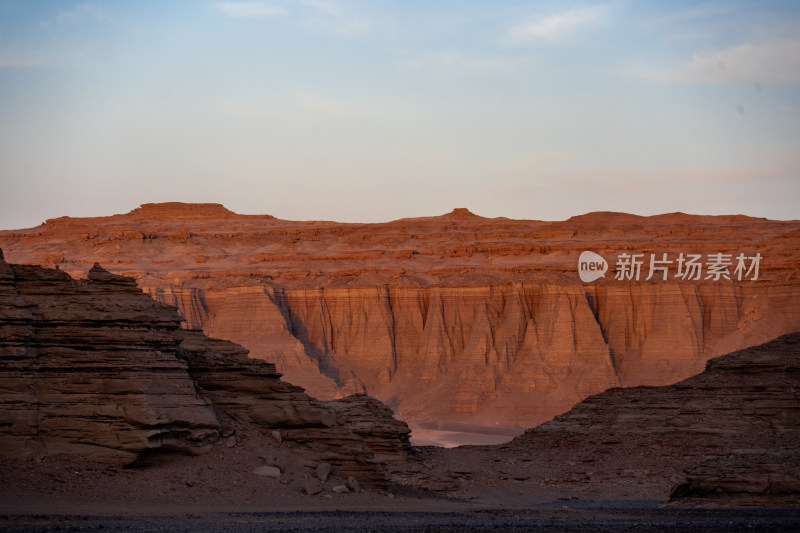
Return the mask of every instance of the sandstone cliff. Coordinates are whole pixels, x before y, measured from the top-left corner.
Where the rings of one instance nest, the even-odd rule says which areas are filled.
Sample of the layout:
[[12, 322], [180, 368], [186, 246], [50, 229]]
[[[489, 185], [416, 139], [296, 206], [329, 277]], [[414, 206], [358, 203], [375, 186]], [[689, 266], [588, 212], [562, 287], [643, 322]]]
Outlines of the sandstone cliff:
[[0, 251], [0, 454], [19, 457], [42, 457], [66, 452], [127, 465], [158, 450], [200, 454], [221, 437], [221, 413], [269, 431], [279, 431], [287, 444], [314, 459], [327, 461], [342, 475], [352, 475], [375, 485], [386, 483], [382, 463], [403, 458], [409, 431], [406, 424], [393, 419], [389, 410], [371, 398], [359, 396], [322, 404], [309, 396], [302, 389], [282, 381], [273, 364], [247, 358], [247, 350], [228, 341], [206, 338], [201, 332], [181, 329], [181, 318], [174, 309], [145, 296], [131, 278], [114, 275], [95, 265], [84, 280], [76, 280], [60, 270], [6, 263]]
[[[238, 215], [216, 204], [147, 204], [127, 214], [93, 219], [58, 218], [32, 229], [0, 232], [0, 241], [16, 262], [54, 264], [79, 277], [97, 260], [109, 270], [131, 276], [155, 299], [179, 307], [186, 325], [244, 345], [253, 357], [274, 362], [281, 373], [316, 396], [329, 399], [365, 391], [385, 402], [417, 427], [444, 428], [453, 423], [525, 427], [545, 421], [587, 396], [611, 387], [668, 384], [700, 372], [708, 359], [800, 328], [800, 313], [794, 304], [800, 295], [800, 223], [738, 217], [711, 217], [674, 214], [650, 217], [598, 212], [560, 222], [487, 219], [459, 209], [443, 216], [375, 224], [282, 221], [268, 216]], [[625, 251], [647, 254], [760, 254], [763, 258], [758, 280], [616, 281], [611, 273], [595, 283], [581, 283], [576, 272], [578, 255], [588, 249], [610, 258]]]

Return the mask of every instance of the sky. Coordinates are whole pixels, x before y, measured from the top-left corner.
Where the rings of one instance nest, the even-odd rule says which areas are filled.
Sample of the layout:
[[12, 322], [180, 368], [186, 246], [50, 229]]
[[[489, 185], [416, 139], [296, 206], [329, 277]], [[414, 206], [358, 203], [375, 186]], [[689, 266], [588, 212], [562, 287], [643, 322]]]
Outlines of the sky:
[[778, 219], [800, 219], [800, 1], [742, 1], [697, 2], [625, 1], [594, 2], [365, 0], [135, 1], [0, 0], [0, 229], [26, 228], [58, 216], [100, 216], [126, 212], [150, 201], [216, 202], [242, 214], [270, 214], [284, 219], [371, 222], [442, 214], [460, 206], [486, 217], [557, 220], [592, 211], [617, 211], [648, 215], [678, 211], [700, 214], [741, 214]]

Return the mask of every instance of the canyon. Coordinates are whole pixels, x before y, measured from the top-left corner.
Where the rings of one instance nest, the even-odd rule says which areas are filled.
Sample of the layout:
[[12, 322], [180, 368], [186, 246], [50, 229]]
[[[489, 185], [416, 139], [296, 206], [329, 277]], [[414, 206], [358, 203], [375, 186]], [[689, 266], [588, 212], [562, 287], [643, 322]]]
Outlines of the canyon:
[[395, 463], [392, 478], [408, 485], [468, 501], [477, 500], [501, 506], [514, 502], [524, 506], [530, 494], [543, 493], [571, 504], [570, 500], [658, 500], [674, 507], [699, 506], [745, 506], [798, 507], [800, 503], [800, 399], [796, 393], [800, 384], [800, 333], [791, 333], [757, 346], [719, 356], [708, 361], [703, 372], [672, 385], [616, 388], [591, 396], [559, 416], [499, 446], [463, 446], [453, 449], [425, 447], [410, 461]]
[[[617, 213], [592, 213], [557, 222], [481, 217], [461, 208], [445, 215], [371, 224], [280, 220], [268, 215], [239, 215], [218, 204], [146, 204], [126, 214], [91, 218], [56, 217], [35, 228], [0, 231], [0, 245], [10, 262], [57, 267], [76, 278], [86, 277], [95, 262], [114, 274], [129, 276], [153, 299], [179, 308], [185, 329], [202, 329], [207, 335], [243, 345], [251, 357], [272, 362], [287, 381], [303, 387], [310, 395], [327, 401], [363, 392], [382, 401], [411, 426], [416, 443], [454, 444], [503, 441], [566, 410], [587, 397], [610, 388], [673, 384], [703, 370], [708, 359], [800, 329], [800, 272], [800, 222], [767, 220], [740, 216], [700, 216], [677, 213], [647, 217]], [[613, 257], [641, 254], [674, 261], [680, 254], [761, 256], [758, 273], [736, 279], [732, 264], [725, 279], [663, 279], [660, 273], [651, 279], [615, 279]], [[578, 257], [589, 249], [613, 263], [605, 277], [586, 284], [578, 277]]]
[[586, 510], [619, 513], [609, 500], [660, 521], [654, 506], [669, 498], [667, 506], [765, 506], [790, 510], [777, 523], [795, 524], [800, 486], [800, 412], [797, 393], [800, 382], [800, 332], [708, 360], [702, 372], [669, 386], [615, 387], [589, 396], [565, 412], [503, 444], [447, 448], [409, 445], [410, 428], [381, 402], [362, 393], [322, 402], [282, 379], [273, 364], [249, 356], [243, 347], [184, 326], [177, 310], [146, 295], [133, 278], [112, 274], [95, 263], [82, 280], [57, 269], [7, 263], [0, 249], [0, 471], [5, 513], [38, 513], [56, 508], [85, 513], [94, 503], [126, 514], [142, 508], [211, 510], [317, 509], [321, 502], [377, 511], [401, 506], [413, 512], [426, 505], [465, 512], [526, 509], [552, 501], [582, 500]]

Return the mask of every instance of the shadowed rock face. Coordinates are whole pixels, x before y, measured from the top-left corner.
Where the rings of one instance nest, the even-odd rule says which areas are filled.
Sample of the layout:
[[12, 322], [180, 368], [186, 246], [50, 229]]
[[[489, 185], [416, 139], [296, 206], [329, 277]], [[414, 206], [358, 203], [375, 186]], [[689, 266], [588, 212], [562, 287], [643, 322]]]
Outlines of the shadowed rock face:
[[177, 449], [188, 452], [198, 451], [217, 438], [218, 422], [209, 405], [199, 396], [183, 362], [176, 356], [182, 333], [174, 310], [142, 297], [134, 280], [110, 274], [97, 267], [89, 271], [89, 280], [74, 280], [64, 272], [30, 266], [10, 265], [0, 260], [0, 358], [0, 400], [2, 404], [0, 428], [0, 448], [5, 455], [37, 457], [60, 453], [76, 453], [125, 463], [133, 461], [144, 450], [155, 448]]
[[614, 388], [592, 396], [575, 405], [572, 409], [504, 444], [493, 446], [465, 446], [449, 449], [429, 447], [415, 449], [414, 461], [394, 465], [394, 481], [420, 491], [431, 490], [453, 497], [503, 505], [513, 501], [525, 506], [527, 494], [545, 494], [547, 499], [618, 500], [673, 500], [675, 505], [751, 505], [798, 507], [800, 498], [800, 333], [791, 333], [757, 346], [711, 359], [703, 372], [673, 385]]
[[800, 398], [796, 395], [800, 384], [800, 333], [791, 333], [764, 344], [715, 358], [707, 362], [703, 372], [670, 386], [651, 387], [617, 388], [589, 397], [565, 413], [515, 439], [514, 443], [524, 443], [533, 438], [548, 434], [572, 435], [565, 442], [582, 444], [591, 441], [612, 440], [633, 442], [644, 439], [657, 443], [664, 436], [669, 436], [668, 442], [684, 446], [687, 453], [716, 442], [726, 436], [741, 440], [740, 444], [770, 440], [800, 443]]
[[6, 263], [0, 251], [0, 454], [18, 457], [41, 457], [60, 453], [77, 454], [122, 464], [132, 463], [146, 453], [162, 451], [200, 453], [220, 438], [220, 412], [267, 430], [279, 430], [290, 445], [313, 458], [330, 462], [343, 476], [352, 475], [377, 486], [385, 482], [382, 463], [403, 458], [410, 432], [406, 424], [393, 419], [391, 411], [375, 400], [361, 395], [323, 404], [308, 396], [301, 388], [282, 381], [273, 364], [247, 358], [247, 350], [230, 342], [205, 337], [201, 332], [182, 329], [177, 311], [144, 295], [131, 278], [114, 275], [95, 265], [84, 280], [76, 280], [60, 270]]
[[[328, 399], [365, 391], [395, 408], [399, 416], [418, 425], [462, 423], [524, 427], [543, 422], [586, 397], [610, 387], [671, 384], [700, 371], [708, 359], [800, 328], [798, 262], [800, 258], [800, 223], [738, 217], [709, 217], [674, 214], [645, 217], [615, 213], [592, 213], [561, 222], [485, 219], [460, 208], [444, 216], [402, 220], [381, 224], [282, 221], [269, 216], [236, 215], [218, 204], [147, 204], [127, 214], [93, 219], [58, 218], [30, 230], [0, 232], [0, 241], [15, 261], [55, 264], [78, 276], [97, 260], [112, 271], [131, 275], [152, 298], [179, 307], [186, 325], [244, 345], [253, 357], [275, 362], [279, 371], [317, 397]], [[611, 270], [603, 280], [584, 285], [577, 277], [578, 255], [588, 249], [611, 259], [623, 251], [639, 253], [762, 254], [758, 281], [635, 281], [615, 281]]]
[[666, 467], [684, 471], [686, 480], [674, 486], [669, 497], [674, 500], [689, 498], [715, 498], [732, 503], [796, 502], [800, 492], [800, 371], [800, 333], [792, 333], [761, 345], [710, 360], [704, 372], [671, 386], [615, 389], [590, 397], [567, 412], [515, 439], [509, 446], [510, 450], [530, 452], [556, 446], [563, 450], [572, 450], [572, 457], [594, 456], [593, 469], [603, 471], [607, 465], [627, 461], [626, 468], [657, 472]]

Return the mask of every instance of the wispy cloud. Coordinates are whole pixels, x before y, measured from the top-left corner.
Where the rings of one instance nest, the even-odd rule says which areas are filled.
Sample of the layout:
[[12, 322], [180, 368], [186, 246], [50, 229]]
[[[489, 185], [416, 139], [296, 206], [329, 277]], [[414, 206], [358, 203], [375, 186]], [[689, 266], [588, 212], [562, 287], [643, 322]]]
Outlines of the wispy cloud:
[[367, 34], [373, 31], [375, 27], [374, 21], [366, 17], [351, 12], [338, 3], [327, 0], [294, 0], [294, 3], [304, 9], [301, 15], [301, 19], [306, 27], [316, 32], [328, 34], [349, 38]]
[[628, 70], [631, 74], [651, 80], [670, 82], [700, 84], [741, 85], [751, 85], [757, 83], [763, 85], [800, 84], [800, 40], [781, 40], [757, 44], [747, 43], [720, 50], [700, 52], [695, 53], [687, 62], [675, 68], [659, 68], [639, 66]]
[[604, 5], [570, 10], [534, 18], [511, 28], [507, 40], [510, 44], [528, 44], [541, 41], [556, 42], [567, 40], [583, 29], [599, 22], [608, 10]]
[[374, 23], [369, 19], [349, 12], [339, 3], [328, 0], [285, 0], [280, 4], [261, 1], [235, 2], [224, 2], [216, 4], [216, 8], [222, 13], [230, 18], [251, 19], [267, 19], [282, 16], [288, 16], [297, 24], [313, 32], [344, 37], [352, 37], [368, 33], [374, 29]]
[[270, 5], [263, 2], [253, 1], [255, 2], [226, 2], [216, 4], [216, 8], [225, 15], [232, 18], [271, 18], [285, 13], [285, 9], [279, 6]]
[[83, 3], [58, 12], [52, 17], [36, 21], [38, 28], [48, 31], [58, 31], [66, 28], [79, 29], [86, 29], [86, 25], [93, 23], [100, 26], [107, 26], [119, 29], [124, 26], [120, 20], [116, 19], [108, 8], [98, 4], [90, 3]]
[[[65, 10], [54, 12], [47, 17], [30, 21], [24, 36], [19, 36], [6, 42], [7, 36], [0, 36], [0, 68], [48, 68], [52, 67], [67, 68], [90, 65], [97, 59], [98, 55], [108, 50], [114, 38], [125, 26], [108, 10], [103, 6], [91, 3], [83, 3]], [[104, 45], [99, 43], [105, 38]]]

